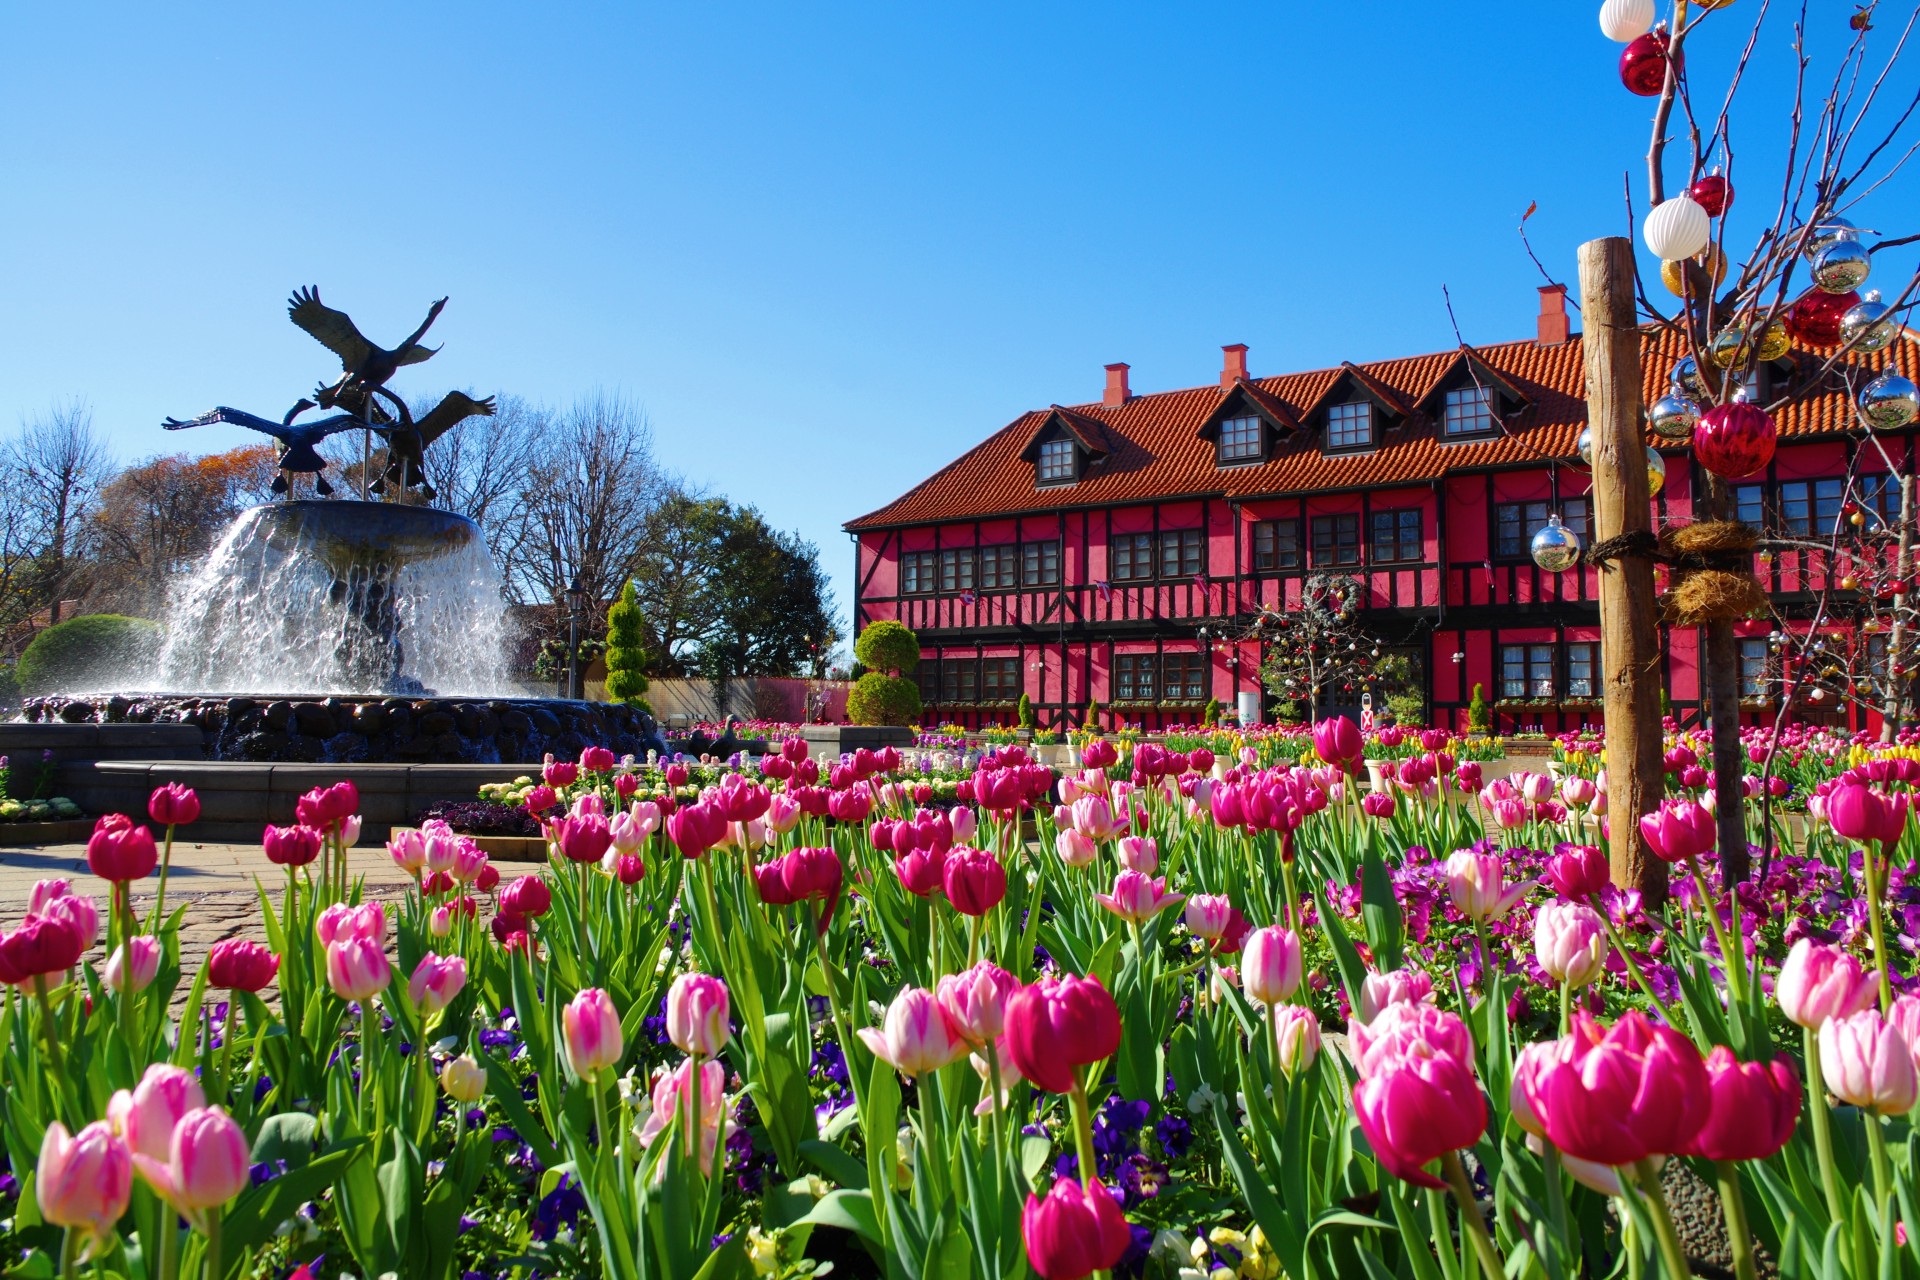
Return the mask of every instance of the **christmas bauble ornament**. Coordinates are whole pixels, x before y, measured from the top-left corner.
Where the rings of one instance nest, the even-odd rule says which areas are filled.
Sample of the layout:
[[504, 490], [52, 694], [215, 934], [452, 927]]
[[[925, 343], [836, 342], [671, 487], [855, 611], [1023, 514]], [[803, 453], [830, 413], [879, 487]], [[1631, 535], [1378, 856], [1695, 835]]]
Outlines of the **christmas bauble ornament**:
[[1818, 288], [1828, 293], [1843, 294], [1851, 292], [1866, 280], [1871, 270], [1871, 260], [1866, 248], [1856, 240], [1842, 240], [1827, 245], [1812, 259], [1811, 274], [1814, 282]]
[[1739, 478], [1751, 475], [1765, 467], [1775, 453], [1777, 432], [1770, 415], [1756, 405], [1740, 402], [1712, 406], [1703, 413], [1693, 437], [1694, 454], [1704, 468], [1724, 478]]
[[1861, 414], [1870, 427], [1881, 430], [1892, 430], [1907, 426], [1920, 419], [1920, 390], [1914, 382], [1892, 369], [1887, 369], [1860, 389], [1856, 400]]
[[1643, 224], [1643, 239], [1649, 250], [1663, 260], [1676, 260], [1694, 257], [1704, 252], [1710, 243], [1711, 223], [1706, 211], [1688, 196], [1680, 195], [1662, 202], [1648, 213]]
[[1785, 315], [1784, 322], [1793, 340], [1807, 347], [1832, 347], [1840, 342], [1843, 316], [1859, 299], [1851, 293], [1831, 294], [1815, 287], [1794, 302]]
[[1675, 389], [1696, 400], [1707, 397], [1710, 390], [1701, 376], [1697, 362], [1693, 356], [1685, 356], [1675, 363], [1670, 371], [1669, 380]]
[[[1663, 25], [1631, 40], [1622, 54], [1619, 65], [1621, 82], [1631, 92], [1639, 96], [1658, 96], [1662, 92], [1667, 72], [1669, 39]], [[1684, 69], [1684, 53], [1673, 57], [1672, 64], [1676, 76]], [[1687, 257], [1690, 253], [1661, 254], [1661, 257]]]
[[1649, 425], [1654, 433], [1664, 439], [1680, 442], [1690, 438], [1701, 414], [1700, 406], [1693, 400], [1675, 391], [1656, 399], [1647, 411]]
[[1576, 452], [1581, 462], [1590, 468], [1593, 464], [1592, 449], [1592, 436], [1590, 427], [1583, 427], [1576, 441]]
[[1757, 343], [1757, 355], [1762, 362], [1769, 362], [1783, 358], [1791, 348], [1790, 334], [1782, 322], [1776, 321], [1766, 326]]
[[1549, 572], [1562, 572], [1578, 563], [1582, 551], [1580, 539], [1576, 533], [1562, 524], [1558, 512], [1549, 515], [1547, 524], [1536, 532], [1531, 541], [1531, 556], [1536, 565]]
[[1649, 497], [1657, 497], [1664, 488], [1666, 476], [1666, 466], [1663, 458], [1656, 450], [1648, 449], [1647, 454]]
[[1599, 25], [1607, 39], [1624, 44], [1650, 31], [1655, 18], [1655, 6], [1652, 0], [1605, 0], [1599, 11]]
[[1712, 217], [1719, 217], [1730, 204], [1733, 196], [1733, 189], [1725, 177], [1716, 171], [1699, 179], [1689, 188], [1688, 193]]
[[1742, 325], [1732, 324], [1724, 328], [1714, 336], [1709, 346], [1709, 357], [1716, 366], [1724, 369], [1747, 362], [1749, 354], [1748, 332]]
[[[1704, 254], [1693, 260], [1705, 269], [1712, 284], [1716, 287], [1724, 281], [1727, 268], [1726, 257], [1719, 247], [1710, 244]], [[1683, 263], [1676, 261], [1663, 261], [1660, 269], [1662, 282], [1669, 292], [1677, 296], [1685, 296], [1683, 276]]]
[[1841, 340], [1859, 351], [1876, 352], [1890, 346], [1898, 333], [1898, 327], [1887, 317], [1890, 309], [1882, 300], [1878, 291], [1870, 290], [1861, 296], [1859, 301], [1846, 310], [1840, 321], [1839, 331]]
[[1809, 229], [1802, 243], [1802, 252], [1809, 262], [1813, 261], [1822, 250], [1835, 243], [1846, 241], [1857, 241], [1858, 236], [1857, 229], [1849, 220], [1836, 216], [1830, 216]]

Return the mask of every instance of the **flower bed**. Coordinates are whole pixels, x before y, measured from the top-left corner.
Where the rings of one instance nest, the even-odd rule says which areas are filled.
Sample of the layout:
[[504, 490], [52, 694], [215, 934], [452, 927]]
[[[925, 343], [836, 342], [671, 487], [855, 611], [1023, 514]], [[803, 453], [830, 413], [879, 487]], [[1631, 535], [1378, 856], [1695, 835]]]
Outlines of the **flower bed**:
[[[1354, 777], [1371, 744], [1337, 720], [1306, 735], [1317, 763], [1281, 765], [1154, 743], [1088, 742], [1064, 777], [1008, 747], [962, 768], [943, 753], [858, 752], [823, 768], [794, 740], [751, 769], [648, 769], [595, 748], [450, 819], [499, 824], [512, 803], [540, 830], [550, 864], [505, 881], [478, 845], [436, 819], [388, 846], [414, 884], [391, 908], [369, 902], [347, 872], [358, 802], [350, 783], [313, 790], [262, 845], [280, 900], [263, 899], [263, 941], [222, 941], [196, 973], [179, 969], [180, 912], [166, 912], [164, 849], [198, 817], [190, 791], [156, 792], [149, 827], [102, 818], [87, 851], [107, 906], [65, 881], [45, 881], [0, 948], [12, 1086], [0, 1099], [10, 1169], [5, 1245], [24, 1275], [88, 1269], [149, 1276], [603, 1276], [698, 1280], [821, 1273], [1018, 1277], [1443, 1275], [1685, 1273], [1655, 1168], [1684, 1159], [1721, 1187], [1731, 1234], [1819, 1275], [1838, 1239], [1854, 1275], [1901, 1274], [1895, 1227], [1912, 1212], [1919, 903], [1907, 802], [1920, 762], [1889, 753], [1821, 782], [1805, 847], [1761, 852], [1755, 878], [1729, 897], [1710, 862], [1713, 816], [1685, 794], [1642, 822], [1676, 889], [1665, 905], [1609, 884], [1601, 785], [1526, 772], [1488, 783], [1441, 738], [1386, 765], [1377, 791]], [[126, 890], [159, 871], [159, 902], [136, 919]], [[109, 959], [98, 968], [80, 957], [104, 929]]]

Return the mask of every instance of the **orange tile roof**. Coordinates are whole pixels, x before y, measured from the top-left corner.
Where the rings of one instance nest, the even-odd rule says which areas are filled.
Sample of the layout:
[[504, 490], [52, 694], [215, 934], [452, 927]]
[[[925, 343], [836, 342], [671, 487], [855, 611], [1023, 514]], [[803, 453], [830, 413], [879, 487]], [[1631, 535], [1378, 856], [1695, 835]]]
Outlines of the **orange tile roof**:
[[[1453, 472], [1575, 459], [1575, 443], [1585, 422], [1582, 340], [1577, 336], [1550, 348], [1529, 340], [1470, 349], [1479, 360], [1530, 402], [1499, 435], [1471, 440], [1442, 440], [1437, 416], [1420, 411], [1384, 429], [1379, 447], [1363, 453], [1324, 453], [1312, 432], [1283, 432], [1264, 464], [1220, 468], [1213, 447], [1198, 431], [1233, 389], [1216, 385], [1135, 396], [1116, 408], [1092, 403], [1061, 411], [1103, 429], [1109, 453], [1071, 486], [1036, 488], [1032, 465], [1020, 456], [1054, 408], [1027, 412], [896, 500], [844, 525], [853, 531], [954, 520], [1205, 496], [1240, 497], [1416, 484]], [[1351, 372], [1389, 403], [1420, 404], [1462, 357], [1461, 350], [1256, 379], [1240, 384], [1301, 419], [1342, 375]], [[1857, 429], [1846, 394], [1838, 386], [1798, 399], [1775, 415], [1783, 437], [1831, 435]], [[1678, 334], [1649, 331], [1643, 394], [1648, 400], [1664, 391], [1668, 371], [1684, 350]], [[1904, 329], [1900, 340], [1885, 353], [1851, 355], [1842, 367], [1867, 374], [1895, 359], [1907, 377], [1920, 377], [1920, 336]], [[1811, 372], [1821, 357], [1796, 351], [1792, 359]]]

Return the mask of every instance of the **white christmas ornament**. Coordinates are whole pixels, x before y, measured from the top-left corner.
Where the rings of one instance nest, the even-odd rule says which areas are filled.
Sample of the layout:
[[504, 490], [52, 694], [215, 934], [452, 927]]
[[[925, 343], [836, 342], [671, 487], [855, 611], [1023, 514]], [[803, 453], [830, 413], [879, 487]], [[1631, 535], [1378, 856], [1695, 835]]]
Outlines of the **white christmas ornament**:
[[1627, 43], [1650, 30], [1655, 18], [1655, 6], [1652, 0], [1604, 0], [1599, 13], [1599, 25], [1604, 35], [1615, 42]]
[[1711, 237], [1711, 221], [1703, 206], [1683, 194], [1667, 200], [1656, 206], [1647, 214], [1643, 227], [1643, 239], [1648, 249], [1661, 260], [1675, 260], [1695, 257], [1706, 249]]

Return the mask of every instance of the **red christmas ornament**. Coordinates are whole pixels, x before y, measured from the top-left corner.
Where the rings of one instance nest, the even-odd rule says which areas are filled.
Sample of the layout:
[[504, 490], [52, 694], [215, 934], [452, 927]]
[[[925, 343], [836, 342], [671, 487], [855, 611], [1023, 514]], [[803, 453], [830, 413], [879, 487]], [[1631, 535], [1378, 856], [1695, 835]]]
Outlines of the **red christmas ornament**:
[[1733, 199], [1733, 190], [1726, 178], [1716, 172], [1701, 178], [1690, 187], [1688, 193], [1692, 199], [1703, 207], [1710, 217], [1719, 217]]
[[1796, 343], [1813, 347], [1831, 347], [1839, 345], [1842, 336], [1841, 324], [1844, 314], [1860, 301], [1857, 292], [1836, 295], [1814, 288], [1796, 300], [1783, 317], [1782, 323]]
[[[1622, 83], [1631, 92], [1639, 96], [1657, 96], [1662, 92], [1667, 69], [1669, 38], [1663, 29], [1658, 28], [1636, 38], [1627, 45], [1620, 58], [1619, 72]], [[1684, 68], [1684, 51], [1673, 58], [1674, 73], [1677, 77]]]
[[1704, 412], [1693, 434], [1693, 451], [1703, 467], [1719, 476], [1732, 479], [1749, 476], [1766, 466], [1775, 453], [1777, 434], [1772, 418], [1762, 409], [1749, 403], [1736, 402], [1714, 406]]

